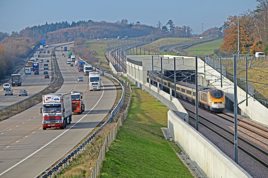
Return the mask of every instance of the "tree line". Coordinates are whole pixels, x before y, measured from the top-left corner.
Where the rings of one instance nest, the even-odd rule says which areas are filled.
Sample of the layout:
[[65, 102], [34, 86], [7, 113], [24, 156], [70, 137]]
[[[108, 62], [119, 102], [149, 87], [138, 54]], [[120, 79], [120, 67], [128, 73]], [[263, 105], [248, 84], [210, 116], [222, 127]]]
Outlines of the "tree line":
[[[255, 10], [247, 13], [241, 16], [230, 16], [224, 24], [223, 28], [224, 30], [224, 41], [221, 47], [221, 51], [224, 53], [229, 54], [235, 53], [239, 51], [242, 54], [253, 54], [259, 51], [263, 51], [268, 55], [268, 0], [257, 0], [258, 4]], [[239, 47], [238, 44], [238, 38], [239, 40]]]

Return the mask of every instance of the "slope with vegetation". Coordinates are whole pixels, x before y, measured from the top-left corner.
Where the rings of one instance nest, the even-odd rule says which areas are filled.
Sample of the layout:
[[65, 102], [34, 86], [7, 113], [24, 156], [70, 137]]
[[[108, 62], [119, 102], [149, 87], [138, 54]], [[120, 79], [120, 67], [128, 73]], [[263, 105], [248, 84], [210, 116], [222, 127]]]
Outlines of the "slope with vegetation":
[[176, 155], [175, 150], [177, 147], [164, 139], [161, 129], [161, 127], [166, 127], [167, 123], [167, 108], [149, 94], [139, 89], [133, 89], [132, 101], [127, 119], [118, 134], [117, 138], [110, 147], [103, 165], [101, 173], [101, 177], [106, 178], [111, 177], [160, 177], [193, 177], [189, 171]]

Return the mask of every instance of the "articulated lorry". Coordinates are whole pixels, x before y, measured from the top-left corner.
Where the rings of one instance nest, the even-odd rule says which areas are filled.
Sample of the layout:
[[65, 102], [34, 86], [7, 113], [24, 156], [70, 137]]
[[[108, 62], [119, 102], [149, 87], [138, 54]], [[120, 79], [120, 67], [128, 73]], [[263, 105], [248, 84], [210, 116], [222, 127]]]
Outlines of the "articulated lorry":
[[90, 72], [89, 75], [89, 89], [90, 91], [95, 90], [100, 90], [101, 88], [101, 78], [99, 72]]
[[83, 72], [84, 67], [85, 63], [84, 61], [80, 60], [77, 62], [77, 68], [79, 72]]
[[93, 69], [92, 65], [88, 64], [85, 64], [83, 68], [84, 75], [86, 76], [90, 75], [88, 74], [93, 71]]
[[69, 93], [65, 94], [53, 94], [43, 95], [42, 108], [41, 107], [42, 119], [42, 126], [44, 131], [48, 128], [53, 128], [51, 127], [63, 129], [67, 126], [66, 125], [71, 123], [72, 119], [72, 106], [71, 95], [72, 94]]
[[72, 107], [72, 112], [76, 114], [80, 114], [84, 112], [85, 110], [85, 106], [83, 102], [83, 94], [82, 92], [74, 91], [72, 93], [71, 91]]
[[11, 82], [12, 86], [21, 86], [22, 83], [21, 74], [11, 74]]

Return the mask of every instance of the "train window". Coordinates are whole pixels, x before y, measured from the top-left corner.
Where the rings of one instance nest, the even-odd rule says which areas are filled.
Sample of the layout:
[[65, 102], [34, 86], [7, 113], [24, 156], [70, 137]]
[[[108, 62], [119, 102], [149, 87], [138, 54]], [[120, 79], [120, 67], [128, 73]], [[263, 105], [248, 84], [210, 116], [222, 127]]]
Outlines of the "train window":
[[219, 90], [211, 90], [210, 93], [212, 97], [217, 98], [222, 98], [224, 95], [223, 91]]
[[182, 88], [181, 91], [185, 93], [185, 89]]
[[190, 95], [192, 94], [192, 92], [188, 90], [185, 92]]
[[201, 100], [207, 102], [207, 94], [206, 93], [202, 93], [201, 96]]
[[176, 87], [178, 92], [179, 90], [180, 92], [180, 87]]
[[193, 92], [193, 96], [196, 96], [196, 92]]

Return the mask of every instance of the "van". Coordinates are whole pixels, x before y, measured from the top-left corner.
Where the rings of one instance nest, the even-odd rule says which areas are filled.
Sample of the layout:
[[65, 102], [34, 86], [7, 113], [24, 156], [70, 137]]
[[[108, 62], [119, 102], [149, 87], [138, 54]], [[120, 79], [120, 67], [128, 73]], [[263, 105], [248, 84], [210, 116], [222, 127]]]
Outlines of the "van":
[[264, 58], [265, 56], [264, 52], [256, 52], [255, 55], [256, 58]]

